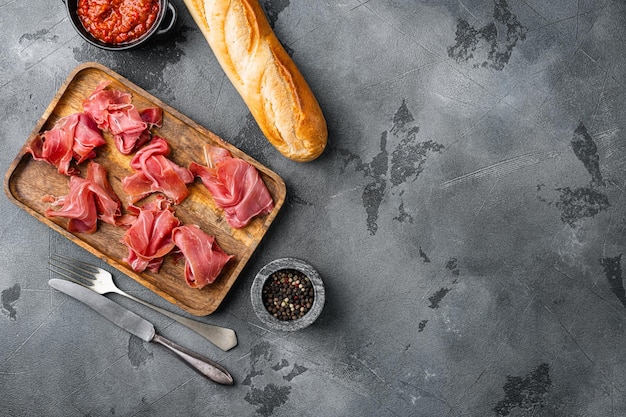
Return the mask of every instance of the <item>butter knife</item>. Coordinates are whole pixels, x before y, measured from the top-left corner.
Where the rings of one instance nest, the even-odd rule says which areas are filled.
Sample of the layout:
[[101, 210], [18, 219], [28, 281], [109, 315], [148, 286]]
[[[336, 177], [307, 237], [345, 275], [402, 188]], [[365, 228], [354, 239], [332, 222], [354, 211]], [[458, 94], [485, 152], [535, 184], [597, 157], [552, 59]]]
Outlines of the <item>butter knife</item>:
[[196, 370], [214, 382], [225, 385], [232, 385], [234, 381], [231, 375], [225, 368], [211, 360], [174, 343], [156, 332], [154, 327], [151, 323], [109, 299], [92, 291], [72, 282], [60, 279], [52, 279], [47, 282], [51, 287], [64, 293], [82, 302], [111, 321], [118, 326], [145, 341], [158, 343], [175, 354]]

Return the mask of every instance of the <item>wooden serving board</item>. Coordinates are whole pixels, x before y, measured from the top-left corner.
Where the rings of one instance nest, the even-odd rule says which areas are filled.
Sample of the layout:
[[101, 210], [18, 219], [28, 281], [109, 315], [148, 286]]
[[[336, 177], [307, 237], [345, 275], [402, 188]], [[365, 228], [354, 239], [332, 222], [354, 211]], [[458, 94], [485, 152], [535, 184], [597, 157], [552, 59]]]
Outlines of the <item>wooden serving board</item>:
[[[284, 203], [286, 192], [285, 183], [279, 176], [244, 153], [113, 71], [97, 63], [86, 63], [79, 66], [71, 73], [46, 110], [5, 175], [4, 185], [5, 193], [16, 204], [42, 222], [120, 271], [191, 314], [201, 316], [210, 314], [216, 310], [234, 283]], [[163, 109], [163, 128], [153, 128], [152, 133], [167, 139], [172, 149], [169, 159], [186, 168], [192, 160], [205, 165], [202, 147], [206, 142], [228, 149], [234, 156], [245, 160], [256, 167], [274, 200], [275, 208], [271, 213], [254, 219], [243, 229], [233, 229], [226, 222], [221, 210], [215, 206], [211, 195], [198, 178], [189, 186], [191, 193], [181, 204], [174, 206], [176, 216], [185, 224], [196, 224], [207, 233], [216, 237], [217, 242], [224, 251], [234, 256], [215, 282], [199, 290], [188, 287], [184, 278], [184, 259], [177, 260], [168, 255], [158, 273], [135, 272], [122, 260], [129, 254], [126, 246], [119, 241], [126, 230], [98, 221], [98, 230], [93, 234], [67, 232], [67, 219], [49, 219], [44, 214], [50, 204], [42, 201], [44, 195], [62, 196], [69, 194], [68, 177], [58, 173], [56, 168], [42, 161], [34, 161], [26, 148], [32, 139], [41, 132], [51, 129], [59, 118], [84, 110], [81, 103], [95, 90], [100, 81], [110, 81], [109, 87], [131, 93], [134, 105], [139, 109], [158, 106]], [[132, 155], [126, 156], [118, 152], [110, 134], [104, 133], [107, 144], [97, 150], [97, 156], [94, 160], [106, 168], [112, 186], [126, 207], [126, 195], [123, 191], [121, 180], [132, 173], [129, 164]], [[83, 177], [86, 172], [86, 162], [79, 166]]]

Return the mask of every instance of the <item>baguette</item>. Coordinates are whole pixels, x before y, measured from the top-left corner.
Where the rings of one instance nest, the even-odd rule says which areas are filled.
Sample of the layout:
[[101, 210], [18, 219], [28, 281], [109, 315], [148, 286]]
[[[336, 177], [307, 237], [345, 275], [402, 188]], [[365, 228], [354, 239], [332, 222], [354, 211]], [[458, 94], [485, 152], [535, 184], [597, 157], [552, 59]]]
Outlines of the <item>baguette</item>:
[[327, 142], [327, 126], [321, 108], [306, 81], [274, 33], [258, 0], [184, 0], [190, 12], [227, 76], [246, 104], [261, 130], [272, 145], [284, 156], [295, 161], [304, 162], [316, 159], [323, 151]]

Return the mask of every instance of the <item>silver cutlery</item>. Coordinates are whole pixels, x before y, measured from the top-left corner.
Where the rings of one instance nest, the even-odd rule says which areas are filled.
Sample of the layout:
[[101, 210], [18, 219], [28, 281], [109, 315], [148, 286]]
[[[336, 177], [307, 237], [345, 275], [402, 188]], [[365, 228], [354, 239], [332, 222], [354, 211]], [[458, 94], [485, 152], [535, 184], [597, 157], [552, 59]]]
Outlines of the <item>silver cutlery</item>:
[[59, 279], [52, 279], [47, 282], [52, 287], [82, 302], [102, 315], [118, 326], [147, 342], [154, 342], [164, 346], [206, 377], [215, 382], [226, 385], [232, 385], [234, 381], [231, 375], [225, 368], [213, 361], [174, 343], [156, 332], [154, 327], [151, 323], [109, 299], [90, 290], [79, 284]]
[[154, 310], [168, 317], [189, 328], [202, 336], [219, 348], [225, 351], [229, 350], [237, 345], [237, 337], [234, 330], [193, 320], [153, 305], [131, 295], [118, 288], [114, 282], [111, 273], [99, 267], [58, 254], [53, 254], [50, 259], [49, 264], [49, 269], [53, 272], [58, 274], [101, 295], [109, 293], [117, 293]]

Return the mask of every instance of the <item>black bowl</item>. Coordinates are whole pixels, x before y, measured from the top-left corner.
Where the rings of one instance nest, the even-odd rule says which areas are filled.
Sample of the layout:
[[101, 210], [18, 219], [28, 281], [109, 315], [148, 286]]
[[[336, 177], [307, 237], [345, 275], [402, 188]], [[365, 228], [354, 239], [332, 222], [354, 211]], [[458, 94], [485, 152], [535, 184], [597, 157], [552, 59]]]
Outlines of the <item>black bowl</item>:
[[89, 43], [99, 48], [112, 51], [116, 51], [127, 50], [139, 47], [155, 37], [161, 37], [167, 35], [174, 28], [177, 18], [177, 10], [173, 4], [168, 0], [160, 0], [160, 6], [158, 15], [154, 23], [147, 32], [140, 37], [128, 42], [116, 44], [107, 43], [100, 40], [89, 33], [83, 26], [77, 13], [78, 0], [63, 0], [66, 5], [67, 13], [74, 28], [81, 37]]

